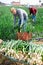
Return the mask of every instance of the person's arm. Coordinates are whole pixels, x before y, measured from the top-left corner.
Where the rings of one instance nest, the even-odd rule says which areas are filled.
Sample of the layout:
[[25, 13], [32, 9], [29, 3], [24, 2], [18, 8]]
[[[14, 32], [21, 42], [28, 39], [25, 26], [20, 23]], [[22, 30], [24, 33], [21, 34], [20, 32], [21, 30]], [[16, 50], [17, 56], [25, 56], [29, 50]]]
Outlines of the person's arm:
[[24, 19], [22, 11], [20, 16], [21, 20], [21, 24], [20, 27], [22, 27], [23, 23], [23, 19]]
[[14, 16], [14, 26], [16, 23], [16, 16]]
[[28, 14], [26, 14], [26, 17], [28, 21]]

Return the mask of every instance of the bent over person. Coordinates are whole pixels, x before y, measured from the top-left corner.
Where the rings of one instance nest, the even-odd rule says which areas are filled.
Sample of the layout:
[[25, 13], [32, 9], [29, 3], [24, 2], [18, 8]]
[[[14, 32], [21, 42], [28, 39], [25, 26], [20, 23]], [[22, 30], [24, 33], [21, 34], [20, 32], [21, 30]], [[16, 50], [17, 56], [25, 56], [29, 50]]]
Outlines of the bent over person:
[[28, 15], [26, 11], [20, 8], [16, 9], [15, 8], [11, 8], [11, 11], [14, 16], [14, 26], [16, 23], [16, 18], [18, 15], [18, 31], [20, 32], [21, 27], [23, 31], [26, 31], [26, 26], [28, 18]]
[[36, 16], [37, 10], [35, 7], [29, 7], [30, 16], [31, 14], [32, 16], [32, 20], [35, 24], [36, 20]]

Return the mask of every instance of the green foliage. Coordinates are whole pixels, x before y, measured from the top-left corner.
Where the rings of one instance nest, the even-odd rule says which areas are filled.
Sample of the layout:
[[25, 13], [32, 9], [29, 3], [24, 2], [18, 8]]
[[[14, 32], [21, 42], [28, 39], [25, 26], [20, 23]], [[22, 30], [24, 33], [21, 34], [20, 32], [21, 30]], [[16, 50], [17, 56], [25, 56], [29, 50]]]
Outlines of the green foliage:
[[[8, 50], [12, 49], [17, 52], [20, 51], [22, 51], [24, 53], [36, 53], [41, 55], [42, 59], [43, 62], [43, 44], [35, 44], [31, 41], [32, 42], [27, 42], [20, 40], [10, 40], [12, 41], [7, 40], [9, 41], [2, 41], [4, 42], [0, 45], [0, 49], [6, 48], [7, 50], [10, 49]], [[28, 56], [28, 57], [32, 58], [29, 56]]]
[[[1, 6], [0, 9], [0, 38], [3, 39], [15, 39], [16, 38], [16, 34], [18, 30], [18, 28], [14, 28], [14, 19], [12, 18], [14, 18], [10, 11], [11, 6], [10, 8], [10, 6]], [[32, 37], [35, 37], [33, 38], [38, 37], [43, 37], [43, 8], [39, 8], [37, 14], [36, 21], [37, 19], [36, 24], [33, 23], [31, 18], [28, 19], [27, 26], [27, 31], [29, 31], [33, 33], [34, 34], [36, 35]], [[29, 12], [27, 8], [25, 7], [18, 7], [21, 8], [27, 11], [29, 15]], [[17, 7], [15, 6], [15, 8], [19, 8]]]

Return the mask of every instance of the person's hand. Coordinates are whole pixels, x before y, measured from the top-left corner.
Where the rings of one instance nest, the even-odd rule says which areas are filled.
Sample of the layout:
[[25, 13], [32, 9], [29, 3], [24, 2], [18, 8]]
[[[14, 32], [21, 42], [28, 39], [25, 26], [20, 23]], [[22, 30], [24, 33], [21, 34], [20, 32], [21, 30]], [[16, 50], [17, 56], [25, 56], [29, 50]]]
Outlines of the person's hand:
[[34, 22], [34, 19], [31, 20]]
[[22, 28], [23, 24], [22, 25], [21, 23], [20, 28]]

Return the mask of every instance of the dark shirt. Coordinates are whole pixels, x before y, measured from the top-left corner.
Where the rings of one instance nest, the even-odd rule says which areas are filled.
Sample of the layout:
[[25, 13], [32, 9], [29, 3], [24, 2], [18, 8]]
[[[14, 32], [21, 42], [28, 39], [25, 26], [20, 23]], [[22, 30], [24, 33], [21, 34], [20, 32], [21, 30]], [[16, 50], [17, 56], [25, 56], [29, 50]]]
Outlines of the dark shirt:
[[29, 8], [30, 14], [34, 14], [35, 15], [37, 11], [36, 8]]

